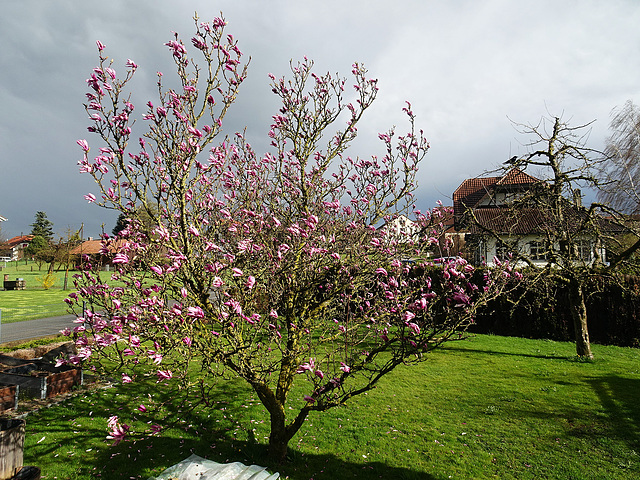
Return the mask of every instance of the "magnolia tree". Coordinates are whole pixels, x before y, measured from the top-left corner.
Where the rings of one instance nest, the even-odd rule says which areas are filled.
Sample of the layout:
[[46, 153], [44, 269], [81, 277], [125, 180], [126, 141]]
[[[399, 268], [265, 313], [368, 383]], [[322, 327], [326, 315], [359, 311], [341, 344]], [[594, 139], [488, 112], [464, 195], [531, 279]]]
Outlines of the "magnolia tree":
[[[79, 351], [67, 363], [94, 365], [104, 360], [121, 369], [123, 383], [154, 379], [160, 388], [178, 388], [197, 392], [205, 399], [218, 376], [242, 379], [254, 390], [270, 416], [269, 450], [277, 461], [285, 457], [288, 443], [312, 411], [325, 411], [371, 389], [398, 365], [415, 362], [446, 340], [459, 337], [480, 303], [498, 292], [506, 271], [481, 275], [462, 259], [436, 268], [421, 261], [425, 250], [434, 246], [442, 229], [442, 208], [424, 214], [412, 208], [417, 168], [429, 148], [422, 131], [416, 131], [410, 105], [405, 108], [410, 131], [400, 137], [392, 130], [379, 136], [385, 154], [365, 159], [347, 157], [344, 152], [356, 136], [356, 126], [377, 95], [377, 84], [360, 64], [353, 65], [352, 89], [344, 78], [314, 74], [309, 59], [292, 65], [290, 79], [271, 77], [272, 91], [283, 103], [269, 130], [272, 151], [258, 157], [241, 133], [221, 139], [222, 121], [246, 75], [247, 65], [234, 37], [226, 34], [222, 17], [203, 24], [196, 18], [196, 31], [189, 48], [198, 56], [197, 62], [177, 35], [167, 44], [177, 70], [177, 87], [164, 88], [162, 73], [158, 73], [158, 99], [146, 104], [144, 134], [131, 144], [134, 106], [126, 90], [138, 66], [130, 59], [120, 77], [98, 41], [99, 63], [88, 80], [87, 109], [93, 124], [88, 128], [102, 140], [97, 156], [91, 155], [87, 140], [77, 141], [85, 153], [79, 168], [94, 178], [100, 193], [86, 195], [87, 200], [127, 214], [128, 226], [111, 239], [105, 235], [103, 253], [111, 256], [116, 271], [110, 275], [120, 286], [111, 286], [100, 276], [99, 265], [88, 265], [76, 278], [77, 291], [67, 299], [80, 318], [73, 332]], [[402, 213], [410, 213], [420, 225], [418, 233], [402, 235], [388, 226]], [[131, 430], [122, 417], [109, 419], [110, 436], [119, 441]], [[156, 225], [151, 231], [140, 222], [141, 211]]]

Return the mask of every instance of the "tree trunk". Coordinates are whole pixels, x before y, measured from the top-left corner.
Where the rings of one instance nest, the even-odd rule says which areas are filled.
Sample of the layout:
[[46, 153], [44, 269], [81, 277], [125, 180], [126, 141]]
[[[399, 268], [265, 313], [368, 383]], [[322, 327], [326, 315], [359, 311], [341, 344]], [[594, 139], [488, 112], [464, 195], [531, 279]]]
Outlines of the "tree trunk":
[[574, 326], [576, 347], [576, 352], [579, 357], [591, 359], [594, 357], [591, 351], [590, 344], [587, 321], [587, 313], [582, 284], [577, 279], [572, 278], [569, 283], [569, 305]]
[[269, 454], [272, 459], [282, 464], [286, 459], [288, 448], [288, 443], [299, 430], [303, 424], [310, 410], [307, 406], [301, 410], [293, 421], [287, 426], [284, 410], [284, 406], [279, 405], [274, 409], [270, 409], [269, 406], [265, 405], [270, 414], [270, 427], [271, 427], [269, 439]]
[[[278, 401], [273, 391], [267, 387], [265, 383], [255, 382], [251, 384], [258, 395], [261, 401], [269, 413], [270, 417], [269, 456], [276, 462], [283, 463], [286, 459], [288, 443], [301, 426], [302, 421], [298, 422], [298, 418], [287, 428], [284, 405]], [[302, 420], [307, 416], [304, 413]]]
[[283, 463], [286, 459], [287, 454], [288, 450], [288, 443], [289, 439], [287, 437], [286, 432], [279, 431], [275, 430], [272, 422], [272, 426], [269, 438], [269, 445], [268, 449], [270, 458], [279, 463]]

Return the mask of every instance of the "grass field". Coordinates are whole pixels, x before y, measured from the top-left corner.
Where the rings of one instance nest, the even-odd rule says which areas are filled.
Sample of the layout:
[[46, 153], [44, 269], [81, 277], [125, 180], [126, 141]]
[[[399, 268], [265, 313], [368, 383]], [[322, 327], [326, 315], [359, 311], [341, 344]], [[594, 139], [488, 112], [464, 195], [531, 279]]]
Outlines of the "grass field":
[[3, 279], [6, 274], [11, 281], [17, 278], [25, 279], [26, 290], [14, 290], [0, 291], [0, 307], [2, 323], [9, 323], [26, 320], [62, 315], [67, 313], [67, 306], [64, 302], [64, 298], [73, 290], [72, 271], [69, 272], [67, 282], [68, 290], [63, 290], [64, 285], [65, 271], [54, 272], [55, 282], [49, 290], [43, 290], [41, 280], [47, 275], [46, 264], [41, 271], [35, 262], [8, 262], [6, 268], [4, 262], [0, 263], [3, 268], [0, 272]]
[[[230, 382], [220, 384], [209, 409], [182, 409], [179, 425], [152, 439], [124, 442], [113, 448], [105, 439], [107, 418], [114, 413], [129, 421], [129, 417], [116, 406], [124, 399], [134, 406], [149, 402], [148, 392], [133, 384], [95, 390], [28, 416], [24, 464], [40, 466], [44, 479], [146, 479], [194, 453], [219, 462], [237, 461], [263, 465], [289, 479], [485, 479], [640, 479], [640, 350], [593, 345], [596, 361], [583, 363], [574, 357], [574, 344], [490, 336], [478, 336], [429, 353], [427, 361], [415, 367], [403, 367], [380, 383], [377, 389], [342, 408], [311, 416], [291, 444], [291, 461], [283, 465], [272, 465], [266, 454], [267, 417], [256, 396], [243, 385]], [[134, 423], [142, 424], [150, 420], [140, 413]]]

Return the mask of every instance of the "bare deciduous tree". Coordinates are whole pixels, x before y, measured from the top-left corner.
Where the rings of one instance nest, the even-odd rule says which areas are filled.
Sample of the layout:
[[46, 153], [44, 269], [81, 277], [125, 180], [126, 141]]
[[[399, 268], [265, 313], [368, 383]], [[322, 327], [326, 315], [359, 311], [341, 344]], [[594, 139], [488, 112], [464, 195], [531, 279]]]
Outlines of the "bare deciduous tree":
[[[506, 200], [492, 212], [491, 222], [484, 221], [477, 211], [469, 210], [467, 216], [482, 235], [491, 237], [501, 249], [510, 251], [517, 262], [533, 267], [527, 278], [535, 283], [551, 277], [559, 279], [566, 287], [570, 312], [573, 320], [577, 355], [592, 359], [587, 320], [585, 281], [597, 268], [605, 268], [604, 241], [622, 231], [622, 227], [615, 221], [607, 218], [614, 210], [602, 204], [594, 203], [587, 207], [582, 205], [581, 190], [585, 188], [597, 188], [601, 183], [600, 175], [603, 154], [585, 145], [589, 132], [589, 124], [572, 127], [559, 118], [544, 118], [536, 125], [515, 125], [520, 133], [531, 140], [525, 145], [530, 152], [520, 158], [515, 157], [506, 163], [504, 172], [514, 172], [513, 168], [535, 170], [535, 177], [528, 177], [526, 184], [502, 193]], [[529, 239], [522, 243], [525, 232]]]
[[640, 108], [630, 100], [621, 108], [614, 110], [610, 126], [611, 133], [606, 142], [604, 161], [602, 167], [602, 177], [606, 179], [598, 193], [599, 200], [622, 212], [629, 214], [640, 214]]

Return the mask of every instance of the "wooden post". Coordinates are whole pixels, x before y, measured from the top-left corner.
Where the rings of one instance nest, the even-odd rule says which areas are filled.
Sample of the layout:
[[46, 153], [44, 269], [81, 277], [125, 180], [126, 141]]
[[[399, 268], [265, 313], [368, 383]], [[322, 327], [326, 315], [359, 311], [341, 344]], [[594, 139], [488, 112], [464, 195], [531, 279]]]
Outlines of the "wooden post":
[[23, 467], [23, 454], [25, 431], [25, 421], [21, 419], [0, 419], [0, 480], [5, 480], [10, 479]]

